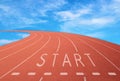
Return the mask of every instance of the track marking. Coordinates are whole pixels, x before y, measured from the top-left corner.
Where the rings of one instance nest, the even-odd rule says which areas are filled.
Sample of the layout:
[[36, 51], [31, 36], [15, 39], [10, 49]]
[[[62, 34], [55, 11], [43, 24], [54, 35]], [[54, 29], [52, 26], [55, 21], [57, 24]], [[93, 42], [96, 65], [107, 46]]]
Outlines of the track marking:
[[66, 72], [61, 72], [60, 75], [65, 76], [69, 74]]
[[14, 47], [21, 44], [33, 39], [37, 37], [36, 33], [35, 36], [32, 38], [20, 43], [14, 44], [14, 45], [1, 50], [0, 51], [1, 52]]
[[0, 60], [1, 61], [7, 58], [16, 54], [18, 54], [18, 52], [20, 52], [29, 47], [40, 41], [43, 37], [43, 34], [42, 37], [37, 41], [36, 41], [29, 45], [19, 50], [14, 52], [14, 53], [9, 54], [9, 55], [2, 58]]
[[41, 77], [39, 81], [42, 81], [43, 79], [43, 77]]
[[45, 72], [44, 75], [48, 76], [52, 75], [52, 72]]
[[61, 34], [61, 35], [67, 39], [69, 41], [70, 41], [74, 48], [76, 52], [77, 53], [78, 53], [78, 49], [72, 40], [68, 37]]
[[81, 76], [85, 75], [84, 74], [83, 72], [76, 72], [76, 75]]
[[[90, 75], [96, 76], [100, 76], [102, 74], [98, 72], [92, 72], [92, 74]], [[16, 76], [17, 76], [21, 74], [20, 72], [13, 72], [9, 75]], [[108, 72], [106, 73], [110, 76], [115, 76], [118, 75], [114, 72]], [[30, 76], [34, 76], [38, 73], [34, 72], [28, 72], [27, 75]], [[76, 75], [79, 76], [83, 76], [86, 75], [82, 72], [76, 72]], [[52, 75], [52, 72], [45, 72], [44, 74], [45, 76], [49, 76]], [[68, 75], [68, 72], [60, 72], [60, 75]]]
[[91, 54], [88, 53], [83, 54], [86, 55], [89, 59], [93, 66], [96, 67], [95, 63], [93, 61], [89, 55]]
[[36, 75], [36, 72], [28, 72], [27, 76], [28, 74], [28, 76], [32, 76]]
[[87, 81], [87, 78], [85, 77], [82, 78], [84, 79], [82, 80]]
[[112, 76], [116, 76], [117, 74], [114, 72], [108, 72], [108, 75]]
[[87, 39], [90, 40], [99, 44], [102, 44], [104, 46], [117, 52], [120, 53], [120, 51], [110, 46], [106, 45], [105, 44], [98, 41], [91, 39]]
[[92, 75], [95, 76], [99, 76], [101, 74], [98, 72], [92, 72]]
[[58, 37], [58, 46], [56, 52], [57, 53], [59, 51], [60, 47], [60, 37]]
[[93, 46], [81, 39], [79, 40], [81, 41], [88, 46], [94, 50], [105, 59], [111, 64], [119, 71], [120, 71], [120, 68], [117, 66], [110, 60], [108, 58], [95, 48]]
[[16, 76], [20, 75], [20, 72], [15, 72], [11, 73], [12, 76]]
[[1, 76], [0, 75], [0, 79], [1, 79], [6, 76], [11, 72], [13, 71], [23, 64], [27, 61], [34, 56], [42, 49], [48, 44], [51, 39], [50, 35], [49, 38], [45, 44], [39, 49], [27, 58], [14, 67], [10, 70]]

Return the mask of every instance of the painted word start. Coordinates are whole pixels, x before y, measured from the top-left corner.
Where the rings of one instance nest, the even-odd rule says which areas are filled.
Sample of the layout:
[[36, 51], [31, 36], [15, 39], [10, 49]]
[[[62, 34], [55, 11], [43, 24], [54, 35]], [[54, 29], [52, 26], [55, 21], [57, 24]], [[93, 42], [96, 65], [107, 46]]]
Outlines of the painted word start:
[[[56, 67], [54, 66], [58, 63], [55, 61], [61, 61], [62, 62], [62, 68], [63, 67], [67, 66], [66, 65], [70, 67], [72, 67], [73, 63], [72, 65], [73, 61], [73, 60], [69, 60], [71, 59], [70, 56], [72, 56], [68, 54], [64, 54], [62, 57], [62, 61], [61, 60], [60, 57], [61, 59], [60, 54], [56, 53], [54, 53], [53, 55], [52, 53], [52, 58], [49, 58], [53, 61], [52, 62], [51, 66], [54, 67]], [[85, 60], [83, 63], [83, 60], [80, 54], [78, 53], [76, 53], [72, 55], [74, 60], [74, 64], [77, 66], [75, 67], [83, 66], [81, 67], [85, 67]], [[38, 67], [42, 67], [43, 66], [48, 62], [51, 63], [48, 61], [47, 60], [46, 58], [49, 57], [49, 54], [45, 53], [40, 56], [40, 61], [36, 63], [37, 68]], [[86, 57], [90, 64], [94, 67], [96, 67], [96, 66], [92, 58], [91, 59], [91, 55], [89, 53], [85, 53], [84, 56], [85, 57]]]

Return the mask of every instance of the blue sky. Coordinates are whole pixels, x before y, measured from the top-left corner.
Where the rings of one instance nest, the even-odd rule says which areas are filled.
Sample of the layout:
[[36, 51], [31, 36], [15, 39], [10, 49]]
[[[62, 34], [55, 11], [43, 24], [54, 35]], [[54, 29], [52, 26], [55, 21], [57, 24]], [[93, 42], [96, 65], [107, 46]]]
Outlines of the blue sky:
[[72, 33], [81, 34], [98, 38], [102, 39], [115, 43], [120, 44], [120, 0], [0, 0], [0, 30], [9, 30], [18, 29], [23, 30], [21, 29], [36, 30], [56, 31], [63, 32], [67, 32]]

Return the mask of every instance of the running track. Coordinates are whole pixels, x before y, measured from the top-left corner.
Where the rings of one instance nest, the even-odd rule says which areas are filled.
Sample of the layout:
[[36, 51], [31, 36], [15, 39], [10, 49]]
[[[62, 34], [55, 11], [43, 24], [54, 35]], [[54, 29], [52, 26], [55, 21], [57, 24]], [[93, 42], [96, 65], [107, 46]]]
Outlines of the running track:
[[[101, 40], [85, 36], [72, 34], [66, 33], [49, 32], [33, 31], [21, 31], [24, 32], [29, 32], [30, 36], [26, 38], [21, 40], [4, 46], [0, 46], [0, 81], [120, 81], [120, 46], [115, 44], [114, 44]], [[38, 66], [41, 64], [43, 66]], [[40, 56], [45, 55], [42, 57]]]

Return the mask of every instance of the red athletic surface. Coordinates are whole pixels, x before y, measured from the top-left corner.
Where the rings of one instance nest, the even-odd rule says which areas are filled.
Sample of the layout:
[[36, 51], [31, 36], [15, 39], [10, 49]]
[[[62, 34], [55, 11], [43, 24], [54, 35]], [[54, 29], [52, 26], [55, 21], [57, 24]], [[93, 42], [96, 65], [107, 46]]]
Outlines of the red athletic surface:
[[[120, 81], [120, 46], [112, 43], [97, 39], [85, 36], [72, 34], [66, 33], [49, 32], [33, 31], [23, 31], [25, 32], [29, 32], [30, 36], [26, 38], [21, 40], [4, 46], [0, 46], [0, 81]], [[79, 62], [79, 64], [78, 68], [75, 63], [74, 54], [80, 54], [81, 58], [81, 61], [84, 63], [85, 67], [83, 67]], [[71, 63], [71, 68], [68, 63], [67, 65], [66, 63], [64, 67], [62, 65], [64, 58], [65, 53], [66, 54], [67, 54]], [[47, 54], [49, 55], [45, 56], [44, 55], [45, 63], [42, 67], [37, 67], [36, 64], [38, 63], [42, 63], [41, 59], [40, 58], [42, 54]], [[87, 53], [89, 53], [91, 58], [95, 65], [95, 67], [94, 68], [87, 56], [83, 55]], [[56, 58], [55, 64], [54, 67], [52, 66], [53, 60], [53, 54], [59, 54]], [[76, 72], [81, 72], [85, 74], [83, 75], [76, 75]], [[27, 74], [31, 72], [37, 73], [34, 75], [29, 75]], [[66, 75], [60, 75], [61, 72], [65, 72], [68, 74]], [[94, 74], [91, 74], [96, 72], [101, 74], [99, 75], [92, 75]], [[47, 72], [51, 73], [51, 75], [45, 75], [46, 71]], [[17, 75], [12, 75], [12, 73], [16, 73], [21, 73]], [[110, 75], [107, 73], [114, 73], [117, 75]]]

